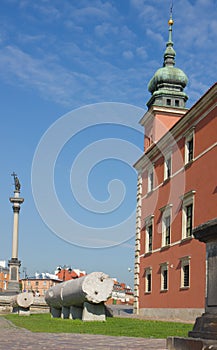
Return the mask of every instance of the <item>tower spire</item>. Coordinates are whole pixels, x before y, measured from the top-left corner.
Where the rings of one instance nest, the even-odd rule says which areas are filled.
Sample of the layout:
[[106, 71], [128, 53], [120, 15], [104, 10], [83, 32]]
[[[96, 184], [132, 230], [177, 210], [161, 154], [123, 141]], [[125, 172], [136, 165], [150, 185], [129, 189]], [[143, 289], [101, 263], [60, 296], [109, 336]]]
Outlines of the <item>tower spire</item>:
[[164, 66], [174, 66], [175, 64], [175, 56], [176, 54], [174, 48], [173, 50], [172, 32], [172, 27], [174, 23], [172, 16], [172, 6], [174, 5], [171, 5], [170, 14], [170, 18], [168, 22], [169, 28], [169, 36], [168, 41], [166, 45], [166, 49], [164, 55]]
[[147, 104], [149, 109], [152, 105], [163, 106], [168, 106], [180, 108], [185, 108], [185, 104], [188, 98], [188, 97], [184, 91], [184, 89], [188, 81], [188, 79], [184, 72], [180, 69], [175, 67], [175, 59], [176, 53], [173, 47], [172, 34], [172, 28], [174, 23], [173, 18], [173, 1], [171, 1], [170, 13], [170, 17], [168, 22], [169, 30], [168, 40], [166, 44], [166, 48], [164, 54], [163, 67], [158, 69], [150, 81], [148, 85], [148, 89], [152, 95]]

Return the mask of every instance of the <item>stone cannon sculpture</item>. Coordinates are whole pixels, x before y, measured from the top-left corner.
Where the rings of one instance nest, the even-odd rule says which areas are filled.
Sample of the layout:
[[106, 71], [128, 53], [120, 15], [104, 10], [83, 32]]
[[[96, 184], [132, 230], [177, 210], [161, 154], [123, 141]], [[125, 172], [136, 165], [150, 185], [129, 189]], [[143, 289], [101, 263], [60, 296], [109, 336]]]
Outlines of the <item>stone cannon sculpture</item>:
[[12, 300], [12, 302], [13, 312], [17, 312], [20, 315], [24, 315], [29, 316], [30, 314], [30, 307], [33, 303], [34, 299], [33, 294], [30, 292], [24, 292], [15, 296]]
[[45, 300], [50, 307], [51, 315], [53, 317], [58, 317], [74, 319], [81, 319], [84, 321], [90, 321], [94, 320], [105, 321], [105, 308], [104, 303], [111, 295], [113, 289], [114, 281], [109, 276], [102, 272], [92, 272], [92, 273], [74, 280], [69, 280], [56, 285], [50, 288], [45, 295]]

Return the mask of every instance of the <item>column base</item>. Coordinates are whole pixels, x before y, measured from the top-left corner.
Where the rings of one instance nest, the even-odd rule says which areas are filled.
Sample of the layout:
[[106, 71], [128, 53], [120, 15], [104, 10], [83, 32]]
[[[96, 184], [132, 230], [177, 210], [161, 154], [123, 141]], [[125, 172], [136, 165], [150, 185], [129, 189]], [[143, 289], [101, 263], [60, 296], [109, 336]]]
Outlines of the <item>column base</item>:
[[167, 349], [170, 350], [209, 350], [207, 349], [217, 350], [217, 342], [211, 340], [207, 340], [198, 338], [188, 338], [174, 337], [170, 337], [168, 338], [167, 339]]
[[208, 339], [216, 340], [216, 344], [217, 342], [217, 314], [205, 313], [202, 316], [197, 318], [194, 325], [193, 330], [189, 332], [189, 337], [197, 338]]
[[9, 281], [8, 283], [7, 292], [12, 294], [16, 294], [20, 293], [20, 286], [19, 282], [17, 282]]

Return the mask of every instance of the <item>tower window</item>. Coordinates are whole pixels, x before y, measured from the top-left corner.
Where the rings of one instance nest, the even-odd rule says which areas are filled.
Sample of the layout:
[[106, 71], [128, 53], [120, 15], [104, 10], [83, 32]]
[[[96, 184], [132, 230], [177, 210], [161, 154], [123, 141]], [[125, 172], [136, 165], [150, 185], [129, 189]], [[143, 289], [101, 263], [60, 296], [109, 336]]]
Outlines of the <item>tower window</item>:
[[179, 107], [179, 100], [175, 100], [175, 106], [178, 107]]
[[171, 104], [171, 99], [167, 99], [166, 102], [166, 103], [169, 107]]

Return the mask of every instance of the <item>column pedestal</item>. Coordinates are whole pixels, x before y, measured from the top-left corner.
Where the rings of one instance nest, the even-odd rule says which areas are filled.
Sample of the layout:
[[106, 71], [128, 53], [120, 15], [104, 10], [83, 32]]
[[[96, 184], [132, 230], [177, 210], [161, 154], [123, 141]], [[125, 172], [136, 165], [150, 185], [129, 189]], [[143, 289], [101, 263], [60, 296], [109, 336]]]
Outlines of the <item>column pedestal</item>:
[[9, 278], [7, 291], [11, 293], [12, 293], [16, 294], [20, 292], [19, 279], [19, 269], [21, 265], [21, 261], [20, 261], [16, 258], [12, 258], [8, 261], [9, 271]]

